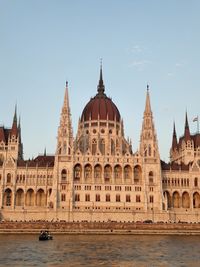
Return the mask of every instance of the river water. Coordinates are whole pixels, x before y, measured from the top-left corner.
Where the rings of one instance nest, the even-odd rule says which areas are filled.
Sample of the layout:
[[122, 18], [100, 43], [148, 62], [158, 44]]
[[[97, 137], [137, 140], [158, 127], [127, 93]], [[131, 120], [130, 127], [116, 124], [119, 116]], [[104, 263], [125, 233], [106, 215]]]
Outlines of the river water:
[[50, 241], [38, 241], [38, 236], [34, 235], [0, 235], [0, 266], [10, 266], [14, 267], [35, 266], [63, 267], [90, 266], [127, 267], [160, 266], [187, 266], [191, 267], [196, 266], [200, 267], [200, 236], [160, 236], [120, 235], [54, 235], [54, 240]]

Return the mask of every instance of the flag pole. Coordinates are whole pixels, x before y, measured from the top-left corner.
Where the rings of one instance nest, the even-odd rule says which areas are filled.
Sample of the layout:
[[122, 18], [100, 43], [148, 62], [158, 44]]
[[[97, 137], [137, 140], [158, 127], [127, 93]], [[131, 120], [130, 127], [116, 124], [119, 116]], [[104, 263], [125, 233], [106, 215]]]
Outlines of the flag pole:
[[197, 132], [199, 135], [199, 116], [197, 116]]

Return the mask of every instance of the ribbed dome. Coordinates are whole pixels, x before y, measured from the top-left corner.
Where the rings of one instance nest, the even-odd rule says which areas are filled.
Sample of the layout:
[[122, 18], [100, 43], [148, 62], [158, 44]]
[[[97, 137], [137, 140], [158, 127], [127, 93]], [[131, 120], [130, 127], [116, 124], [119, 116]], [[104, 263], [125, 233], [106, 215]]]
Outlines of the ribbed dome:
[[96, 96], [89, 101], [86, 105], [82, 113], [81, 119], [82, 123], [83, 121], [94, 120], [106, 120], [115, 121], [115, 119], [118, 123], [120, 120], [120, 114], [118, 109], [111, 99], [107, 97], [105, 93], [104, 94], [105, 89], [102, 76], [102, 67], [101, 65], [99, 83], [97, 89], [98, 92]]
[[120, 114], [117, 107], [116, 106], [112, 101], [110, 98], [109, 98], [104, 94], [102, 95], [98, 94], [88, 102], [84, 109], [82, 113], [81, 119], [82, 123], [83, 121], [94, 120], [106, 120], [115, 121], [115, 119], [118, 123], [120, 120]]

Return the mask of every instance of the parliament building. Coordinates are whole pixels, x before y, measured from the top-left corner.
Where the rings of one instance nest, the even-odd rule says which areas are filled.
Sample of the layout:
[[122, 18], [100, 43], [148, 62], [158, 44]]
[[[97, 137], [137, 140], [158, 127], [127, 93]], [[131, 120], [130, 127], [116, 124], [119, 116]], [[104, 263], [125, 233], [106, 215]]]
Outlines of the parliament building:
[[73, 135], [67, 82], [57, 135], [57, 145], [54, 156], [45, 154], [29, 160], [23, 159], [23, 148], [20, 123], [15, 112], [11, 129], [0, 125], [0, 219], [9, 220], [45, 220], [52, 221], [63, 220], [71, 222], [76, 221], [95, 221], [105, 222], [110, 221], [133, 222], [147, 220], [169, 222], [185, 221], [190, 222], [200, 222], [200, 135], [197, 131], [196, 135], [191, 135], [186, 112], [184, 132], [182, 137], [177, 138], [175, 124], [172, 136], [172, 144], [170, 150], [170, 162], [166, 163], [160, 159], [158, 143], [150, 100], [150, 93], [147, 85], [146, 99], [141, 127], [140, 142], [137, 152], [133, 152], [131, 141], [125, 138], [123, 120], [117, 107], [112, 100], [106, 95], [101, 66], [99, 82], [96, 95], [90, 99], [84, 108], [79, 120], [76, 136]]

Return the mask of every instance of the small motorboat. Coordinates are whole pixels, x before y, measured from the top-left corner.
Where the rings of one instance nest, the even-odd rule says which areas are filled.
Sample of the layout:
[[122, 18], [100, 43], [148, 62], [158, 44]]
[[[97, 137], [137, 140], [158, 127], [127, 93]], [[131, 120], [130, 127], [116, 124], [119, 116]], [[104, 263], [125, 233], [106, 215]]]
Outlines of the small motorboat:
[[53, 238], [51, 234], [50, 235], [49, 231], [41, 231], [39, 237], [39, 241], [41, 241], [52, 240]]

